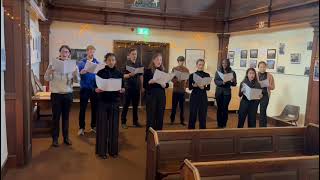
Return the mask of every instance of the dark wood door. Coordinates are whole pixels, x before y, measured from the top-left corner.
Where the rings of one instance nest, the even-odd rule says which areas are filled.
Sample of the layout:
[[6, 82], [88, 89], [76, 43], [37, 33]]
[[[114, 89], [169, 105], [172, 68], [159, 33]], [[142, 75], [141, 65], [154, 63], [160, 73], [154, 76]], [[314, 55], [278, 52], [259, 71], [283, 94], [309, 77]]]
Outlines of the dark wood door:
[[[148, 42], [126, 41], [114, 41], [114, 52], [116, 56], [117, 60], [117, 67], [124, 70], [126, 62], [128, 58], [128, 53], [131, 48], [136, 48], [138, 52], [138, 56], [137, 61], [141, 63], [145, 68], [148, 68], [150, 63], [152, 59], [153, 54], [154, 54], [158, 52], [162, 53], [163, 57], [163, 63], [166, 70], [167, 71], [168, 71], [169, 61], [169, 45], [168, 43]], [[140, 106], [144, 106], [145, 105], [144, 100], [144, 93], [143, 95], [141, 91], [141, 95]], [[121, 101], [123, 102], [123, 97]]]

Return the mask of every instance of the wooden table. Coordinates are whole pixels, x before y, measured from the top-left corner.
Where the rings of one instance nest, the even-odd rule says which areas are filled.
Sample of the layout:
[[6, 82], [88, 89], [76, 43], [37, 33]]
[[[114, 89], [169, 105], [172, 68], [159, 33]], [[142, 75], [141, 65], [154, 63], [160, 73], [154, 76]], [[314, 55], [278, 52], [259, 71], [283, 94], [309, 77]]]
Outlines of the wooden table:
[[34, 96], [32, 98], [34, 108], [34, 112], [32, 113], [36, 113], [33, 115], [32, 130], [33, 136], [37, 137], [37, 136], [41, 135], [42, 136], [47, 136], [51, 134], [52, 121], [51, 102], [51, 97], [50, 99], [51, 92], [39, 92]]

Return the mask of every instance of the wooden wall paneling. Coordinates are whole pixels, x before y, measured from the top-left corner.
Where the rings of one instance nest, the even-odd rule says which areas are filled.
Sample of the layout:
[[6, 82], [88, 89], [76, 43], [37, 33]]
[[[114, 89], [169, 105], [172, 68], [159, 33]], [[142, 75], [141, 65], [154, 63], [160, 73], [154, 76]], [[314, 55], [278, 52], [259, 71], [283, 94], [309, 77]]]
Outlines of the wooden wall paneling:
[[230, 20], [232, 20], [236, 19], [250, 16], [264, 12], [266, 12], [268, 11], [269, 1], [271, 0], [261, 0], [257, 1], [247, 0], [231, 0], [230, 16]]
[[248, 30], [256, 30], [258, 27], [258, 23], [261, 21], [268, 22], [269, 17], [267, 12], [262, 14], [257, 15], [253, 16], [250, 16], [243, 18], [229, 21], [229, 32], [245, 31]]
[[[8, 144], [8, 167], [23, 166], [27, 161], [27, 156], [31, 153], [27, 152], [30, 148], [24, 146], [28, 143], [26, 137], [27, 126], [30, 121], [30, 113], [27, 112], [31, 102], [29, 102], [31, 96], [30, 91], [29, 77], [26, 75], [28, 71], [27, 68], [30, 68], [30, 60], [27, 56], [28, 47], [26, 43], [28, 24], [26, 24], [27, 13], [26, 11], [28, 4], [23, 1], [15, 0], [16, 1], [7, 0], [3, 1], [4, 8], [14, 16], [17, 20], [14, 21], [7, 16], [5, 16], [5, 31], [6, 37], [5, 41], [7, 58], [7, 69], [5, 72], [5, 88], [6, 94], [5, 98], [6, 104], [6, 116]], [[30, 96], [29, 98], [25, 96]]]
[[312, 23], [314, 30], [313, 44], [311, 61], [310, 72], [309, 81], [308, 92], [306, 110], [306, 115], [305, 124], [313, 123], [318, 124], [319, 124], [319, 81], [315, 81], [313, 80], [314, 70], [315, 61], [318, 60], [319, 62], [319, 21]]
[[219, 39], [219, 43], [218, 60], [217, 67], [219, 67], [222, 61], [222, 60], [227, 58], [228, 50], [229, 41], [230, 37], [230, 34], [217, 34], [217, 35]]
[[42, 85], [49, 86], [49, 82], [45, 81], [44, 78], [45, 73], [50, 61], [49, 58], [49, 42], [50, 26], [52, 22], [51, 21], [47, 21], [45, 22], [39, 20], [39, 30], [41, 33], [42, 38], [41, 41], [41, 53], [40, 72], [40, 81]]

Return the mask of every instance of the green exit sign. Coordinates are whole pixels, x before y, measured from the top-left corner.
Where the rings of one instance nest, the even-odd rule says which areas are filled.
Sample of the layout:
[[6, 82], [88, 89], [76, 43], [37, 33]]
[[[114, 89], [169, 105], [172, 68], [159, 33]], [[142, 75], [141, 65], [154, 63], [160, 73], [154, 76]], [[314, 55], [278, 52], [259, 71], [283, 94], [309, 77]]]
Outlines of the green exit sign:
[[136, 32], [137, 32], [138, 35], [149, 35], [150, 33], [150, 29], [148, 28], [142, 28], [138, 27]]

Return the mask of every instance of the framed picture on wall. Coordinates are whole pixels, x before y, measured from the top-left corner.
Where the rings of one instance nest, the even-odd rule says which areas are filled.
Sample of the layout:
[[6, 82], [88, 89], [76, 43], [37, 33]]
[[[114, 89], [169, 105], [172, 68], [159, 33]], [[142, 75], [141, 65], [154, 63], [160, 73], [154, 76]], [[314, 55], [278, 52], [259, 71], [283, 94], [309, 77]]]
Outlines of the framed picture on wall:
[[6, 69], [6, 59], [5, 48], [1, 48], [1, 71], [5, 71]]
[[300, 64], [301, 62], [301, 54], [299, 53], [292, 53], [291, 55], [291, 59], [290, 60], [291, 64]]
[[161, 10], [160, 9], [160, 0], [131, 0], [132, 2], [132, 7], [137, 8], [155, 9]]
[[240, 67], [245, 68], [247, 67], [247, 60], [245, 59], [241, 59], [240, 62]]
[[276, 59], [276, 49], [268, 49], [267, 52], [267, 59]]
[[87, 54], [86, 53], [86, 49], [71, 49], [71, 59], [77, 60], [77, 62], [78, 62], [84, 58], [85, 58]]
[[285, 72], [285, 66], [278, 66], [277, 69], [277, 73], [282, 74], [286, 73]]
[[250, 60], [249, 65], [250, 68], [257, 68], [257, 60]]
[[280, 43], [279, 48], [279, 53], [280, 55], [284, 55], [285, 53], [285, 43]]
[[304, 75], [307, 76], [311, 75], [310, 74], [310, 67], [305, 67]]
[[268, 69], [274, 69], [275, 67], [275, 60], [267, 60], [267, 65]]
[[313, 42], [311, 41], [309, 41], [307, 45], [307, 50], [312, 50], [313, 46]]
[[235, 51], [229, 51], [228, 54], [227, 58], [229, 59], [233, 59], [235, 56]]
[[234, 58], [230, 58], [229, 60], [230, 62], [230, 66], [234, 66]]
[[241, 50], [241, 59], [247, 59], [248, 51], [246, 50]]
[[190, 71], [191, 72], [196, 71], [196, 61], [199, 59], [205, 59], [205, 50], [203, 49], [185, 49], [186, 66]]
[[258, 58], [258, 49], [251, 49], [250, 52], [250, 58]]
[[314, 66], [313, 82], [314, 81], [319, 81], [319, 60], [316, 60]]

